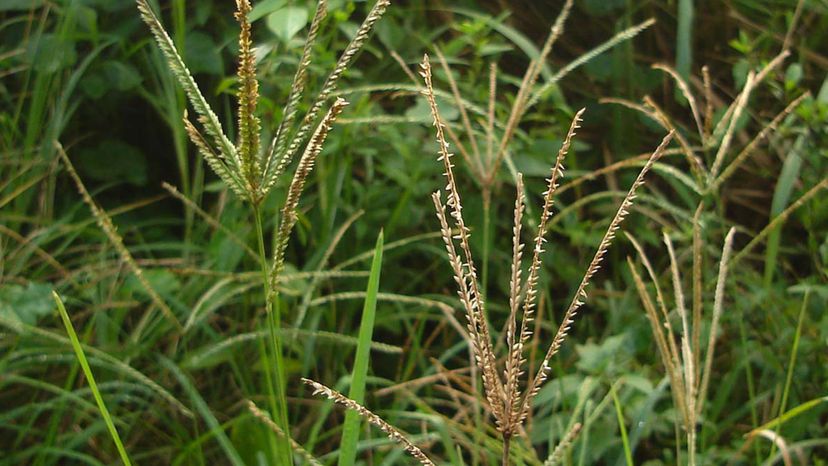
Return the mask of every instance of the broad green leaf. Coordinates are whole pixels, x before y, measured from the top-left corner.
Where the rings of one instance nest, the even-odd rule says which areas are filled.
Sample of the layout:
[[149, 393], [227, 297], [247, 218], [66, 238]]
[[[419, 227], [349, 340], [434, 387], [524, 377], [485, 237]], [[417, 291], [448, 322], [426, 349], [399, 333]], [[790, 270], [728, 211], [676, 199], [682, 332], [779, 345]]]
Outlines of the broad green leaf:
[[76, 156], [75, 163], [79, 171], [85, 179], [108, 182], [125, 182], [137, 186], [144, 186], [147, 181], [147, 163], [144, 153], [135, 147], [120, 140], [114, 139], [106, 139], [99, 144], [90, 148], [79, 150]]
[[30, 41], [26, 50], [25, 57], [26, 61], [37, 71], [45, 73], [53, 73], [65, 68], [71, 67], [77, 61], [77, 53], [74, 47], [74, 42], [65, 40], [57, 36], [56, 34], [46, 33], [35, 39]]
[[308, 9], [294, 6], [289, 6], [271, 13], [267, 18], [267, 26], [282, 42], [286, 43], [305, 27], [308, 21]]
[[107, 80], [108, 85], [117, 90], [122, 91], [127, 91], [139, 85], [142, 81], [142, 77], [136, 68], [130, 64], [115, 60], [111, 60], [103, 63], [101, 71]]
[[0, 313], [9, 318], [14, 320], [18, 320], [30, 325], [35, 325], [41, 317], [51, 314], [54, 308], [54, 304], [51, 297], [51, 287], [45, 284], [31, 282], [25, 285], [10, 283], [0, 285]]
[[203, 73], [215, 75], [224, 75], [224, 70], [223, 60], [220, 53], [220, 49], [209, 35], [201, 32], [193, 32], [186, 35], [184, 54], [187, 65], [191, 73]]
[[251, 23], [283, 7], [287, 2], [287, 0], [264, 0], [255, 4], [251, 12], [247, 16], [249, 22]]

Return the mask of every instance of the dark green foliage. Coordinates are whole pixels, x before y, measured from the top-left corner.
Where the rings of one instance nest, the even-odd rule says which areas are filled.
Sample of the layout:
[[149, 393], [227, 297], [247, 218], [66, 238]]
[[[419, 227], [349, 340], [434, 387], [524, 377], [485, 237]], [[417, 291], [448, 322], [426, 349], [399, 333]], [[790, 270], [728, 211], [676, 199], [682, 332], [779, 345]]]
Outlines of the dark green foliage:
[[[256, 233], [249, 208], [223, 186], [190, 144], [180, 121], [187, 103], [130, 0], [10, 0], [0, 7], [0, 464], [114, 464], [119, 458], [51, 300], [51, 289], [60, 292], [116, 428], [134, 464], [218, 464], [275, 460], [275, 433], [247, 410], [247, 399], [269, 409], [261, 328], [264, 300], [254, 246]], [[428, 196], [443, 184], [428, 114], [417, 86], [389, 53], [394, 50], [411, 69], [438, 44], [451, 67], [484, 150], [490, 62], [498, 63], [498, 94], [494, 109], [500, 135], [525, 69], [538, 53], [562, 2], [395, 1], [322, 110], [340, 96], [350, 102], [328, 139], [302, 196], [279, 287], [291, 435], [326, 466], [336, 463], [344, 414], [301, 387], [300, 377], [309, 377], [347, 394], [356, 350], [365, 286], [378, 230], [385, 228], [383, 270], [373, 332], [364, 404], [418, 443], [439, 464], [494, 464], [500, 457], [494, 424], [474, 405], [483, 392], [469, 395], [468, 349], [446, 314], [463, 321]], [[484, 245], [482, 188], [459, 155], [454, 158], [475, 254], [489, 249], [488, 294], [494, 334], [506, 323], [511, 238], [515, 170], [525, 173], [528, 218], [537, 218], [545, 177], [576, 108], [589, 108], [561, 183], [540, 285], [538, 352], [543, 353], [607, 223], [641, 164], [589, 174], [652, 149], [665, 132], [660, 124], [627, 107], [599, 103], [600, 98], [653, 99], [692, 147], [702, 147], [690, 107], [669, 76], [649, 66], [667, 62], [685, 76], [704, 114], [703, 65], [708, 65], [715, 97], [713, 127], [748, 78], [778, 54], [786, 40], [792, 54], [755, 89], [738, 124], [728, 162], [795, 97], [812, 92], [715, 194], [696, 192], [690, 167], [682, 154], [664, 156], [624, 228], [642, 243], [664, 290], [672, 290], [661, 233], [668, 230], [676, 249], [690, 305], [694, 209], [702, 201], [704, 314], [711, 315], [720, 246], [729, 227], [736, 226], [734, 257], [775, 218], [828, 176], [828, 8], [823, 1], [794, 1], [681, 2], [578, 1], [538, 80], [539, 87], [579, 56], [625, 29], [654, 17], [658, 23], [561, 78], [524, 116], [494, 183], [489, 243]], [[828, 452], [828, 403], [820, 401], [828, 392], [828, 191], [823, 190], [798, 207], [730, 270], [707, 404], [698, 432], [698, 459], [705, 464], [762, 464], [773, 452], [767, 438], [746, 435], [787, 411], [802, 409], [769, 427], [816, 465]], [[625, 258], [638, 256], [622, 234], [593, 282], [592, 299], [552, 366], [552, 376], [537, 397], [529, 435], [512, 443], [512, 461], [540, 464], [576, 421], [584, 425], [562, 464], [626, 464], [627, 448], [636, 465], [686, 462], [684, 432], [675, 432], [676, 408]], [[153, 3], [228, 139], [236, 139], [237, 29], [232, 1], [173, 0]], [[250, 14], [259, 82], [262, 152], [277, 133], [316, 2], [260, 0]], [[297, 127], [373, 2], [332, 0], [315, 46], [304, 97], [295, 102]], [[103, 234], [59, 162], [54, 140], [62, 142], [96, 201], [107, 211], [148, 281], [183, 325], [172, 328]], [[362, 429], [356, 464], [408, 464], [399, 450], [372, 447], [387, 441], [380, 432]], [[281, 178], [261, 205], [266, 252], [272, 253], [288, 182]], [[463, 125], [443, 70], [434, 66], [438, 105], [452, 129]], [[175, 186], [198, 210], [161, 188], [162, 180]], [[706, 162], [716, 155], [715, 147], [699, 150]], [[424, 376], [425, 384], [398, 386]]]

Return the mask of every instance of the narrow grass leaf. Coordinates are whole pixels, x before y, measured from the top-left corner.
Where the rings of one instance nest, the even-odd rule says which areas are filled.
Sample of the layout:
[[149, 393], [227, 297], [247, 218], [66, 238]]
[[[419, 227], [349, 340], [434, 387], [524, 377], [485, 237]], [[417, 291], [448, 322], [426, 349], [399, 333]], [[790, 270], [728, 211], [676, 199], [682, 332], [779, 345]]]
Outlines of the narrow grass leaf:
[[620, 401], [618, 397], [614, 384], [610, 389], [611, 396], [615, 407], [619, 428], [621, 435], [625, 458], [627, 466], [633, 466], [632, 454], [626, 428], [624, 421], [624, 417]]
[[[375, 316], [383, 252], [383, 234], [381, 230], [377, 239], [367, 287], [359, 333], [356, 353], [350, 388], [349, 397], [360, 404], [364, 404], [365, 389]], [[355, 411], [349, 410], [346, 414], [343, 430], [338, 466], [353, 466], [355, 462], [360, 428], [360, 415]]]
[[214, 436], [225, 453], [230, 463], [234, 466], [244, 466], [243, 460], [227, 436], [213, 413], [196, 388], [191, 382], [187, 376], [174, 362], [161, 356], [160, 362], [178, 381], [190, 398], [193, 404], [211, 431], [209, 434]]
[[52, 293], [59, 312], [68, 334], [74, 351], [83, 371], [108, 430], [115, 444], [123, 464], [127, 466], [131, 466], [131, 462], [119, 435], [101, 395], [82, 347], [63, 303], [57, 293], [53, 291]]

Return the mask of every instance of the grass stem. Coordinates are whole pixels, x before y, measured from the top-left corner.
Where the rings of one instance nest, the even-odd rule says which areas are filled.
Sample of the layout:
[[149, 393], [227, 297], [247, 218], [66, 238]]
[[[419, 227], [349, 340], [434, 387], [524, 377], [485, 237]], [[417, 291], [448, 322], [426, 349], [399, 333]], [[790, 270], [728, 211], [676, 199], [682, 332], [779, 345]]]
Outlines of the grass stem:
[[284, 369], [280, 327], [281, 321], [276, 291], [270, 288], [270, 274], [265, 252], [263, 228], [262, 224], [261, 213], [259, 206], [254, 206], [253, 211], [256, 228], [259, 255], [261, 268], [263, 289], [265, 295], [267, 320], [270, 348], [275, 361], [276, 371], [275, 376], [268, 364], [266, 368], [266, 374], [275, 390], [276, 403], [271, 403], [272, 408], [275, 404], [274, 419], [287, 437], [277, 437], [277, 444], [278, 464], [285, 466], [293, 466], [290, 446], [288, 440], [290, 436], [289, 424], [287, 415], [286, 380]]

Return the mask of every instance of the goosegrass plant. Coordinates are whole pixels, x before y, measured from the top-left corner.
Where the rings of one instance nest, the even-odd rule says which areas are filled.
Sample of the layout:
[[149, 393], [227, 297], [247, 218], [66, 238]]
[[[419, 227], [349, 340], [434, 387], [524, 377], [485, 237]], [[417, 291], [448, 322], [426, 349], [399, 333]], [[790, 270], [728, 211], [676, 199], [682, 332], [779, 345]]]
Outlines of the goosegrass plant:
[[[525, 196], [521, 173], [517, 177], [513, 233], [512, 261], [509, 289], [509, 315], [505, 332], [507, 355], [502, 367], [494, 351], [495, 344], [470, 246], [471, 230], [467, 227], [462, 214], [462, 205], [455, 178], [451, 152], [445, 134], [446, 126], [437, 105], [430, 62], [427, 54], [419, 68], [425, 87], [423, 93], [429, 105], [438, 144], [438, 161], [442, 162], [446, 184], [447, 202], [442, 202], [442, 189], [432, 195], [443, 241], [458, 289], [457, 293], [467, 320], [465, 337], [482, 380], [487, 407], [501, 436], [501, 465], [511, 465], [511, 445], [513, 440], [523, 434], [525, 421], [530, 413], [533, 401], [550, 374], [551, 360], [560, 350], [575, 321], [576, 315], [587, 299], [587, 289], [622, 223], [629, 213], [638, 190], [655, 162], [661, 157], [672, 139], [672, 131], [652, 153], [634, 181], [610, 223], [562, 318], [559, 326], [533, 377], [525, 381], [521, 378], [532, 368], [527, 368], [526, 349], [534, 331], [532, 326], [538, 295], [538, 283], [548, 228], [547, 223], [552, 214], [556, 190], [564, 173], [563, 164], [585, 109], [575, 114], [549, 175], [536, 236], [532, 243], [532, 256], [526, 278], [522, 280], [523, 266], [522, 230]], [[433, 462], [408, 439], [358, 402], [316, 381], [303, 379], [315, 392], [358, 413], [382, 430], [422, 464], [429, 465]], [[570, 445], [582, 425], [575, 423], [549, 458], [548, 463], [553, 465], [560, 454], [559, 449]]]
[[[184, 125], [187, 134], [199, 153], [230, 190], [251, 207], [258, 240], [258, 259], [261, 265], [261, 283], [265, 297], [269, 347], [265, 357], [265, 372], [270, 394], [270, 406], [277, 424], [286, 435], [277, 437], [276, 454], [281, 465], [293, 464], [288, 438], [290, 430], [288, 422], [285, 372], [281, 339], [281, 319], [276, 285], [285, 266], [285, 254], [290, 234], [297, 221], [297, 209], [303, 189], [335, 120], [347, 103], [340, 97], [328, 105], [330, 95], [336, 88], [338, 81], [367, 39], [374, 25], [384, 13], [390, 2], [386, 0], [378, 0], [345, 50], [308, 110], [299, 123], [295, 123], [304, 94], [314, 43], [327, 12], [327, 1], [319, 1], [293, 82], [283, 118], [268, 148], [261, 148], [261, 123], [257, 113], [259, 94], [251, 27], [248, 17], [253, 7], [248, 0], [237, 0], [235, 17], [240, 26], [239, 43], [237, 136], [235, 144], [226, 135], [218, 118], [207, 102], [170, 37], [146, 0], [137, 0], [140, 16], [150, 29], [173, 74], [184, 91], [204, 132], [195, 125], [185, 112]], [[63, 160], [103, 229], [163, 313], [180, 328], [180, 324], [171, 310], [143, 276], [141, 269], [135, 262], [108, 216], [95, 204], [62, 148], [58, 146]], [[281, 213], [272, 259], [268, 264], [262, 218], [262, 202], [301, 150], [301, 155], [289, 186]], [[209, 414], [205, 419], [214, 427], [219, 426], [197, 394], [193, 392], [199, 411]], [[221, 444], [230, 455], [233, 451], [225, 437], [219, 436]], [[230, 459], [238, 463], [238, 456], [231, 454]], [[181, 373], [179, 377], [183, 384], [186, 380]]]
[[[677, 117], [671, 116], [650, 96], [645, 96], [640, 103], [618, 98], [604, 98], [602, 102], [622, 105], [638, 112], [664, 129], [674, 132], [680, 151], [692, 176], [682, 178], [684, 187], [689, 187], [693, 195], [688, 198], [697, 204], [691, 218], [692, 236], [689, 294], [684, 291], [679, 256], [668, 233], [662, 235], [670, 260], [669, 270], [675, 303], [680, 322], [680, 330], [674, 330], [670, 320], [671, 314], [664, 293], [657, 281], [658, 277], [640, 242], [628, 235], [655, 289], [656, 299], [654, 303], [645, 284], [632, 261], [628, 264], [645, 311], [672, 390], [673, 401], [677, 411], [677, 422], [686, 435], [687, 464], [693, 465], [705, 463], [698, 456], [698, 429], [702, 422], [713, 365], [713, 356], [723, 310], [723, 303], [728, 269], [740, 264], [761, 243], [768, 241], [765, 257], [766, 270], [775, 268], [776, 247], [773, 240], [781, 225], [795, 212], [828, 186], [828, 179], [821, 180], [784, 208], [772, 209], [769, 223], [756, 233], [738, 253], [732, 254], [734, 237], [738, 231], [747, 231], [745, 227], [731, 227], [725, 237], [713, 299], [706, 346], [701, 340], [704, 326], [704, 258], [706, 249], [704, 227], [710, 225], [711, 209], [722, 205], [723, 188], [751, 159], [759, 154], [764, 144], [772, 144], [785, 137], [779, 130], [796, 124], [798, 109], [813, 98], [807, 91], [795, 97], [769, 121], [763, 122], [760, 130], [752, 135], [740, 134], [750, 116], [750, 101], [761, 84], [780, 68], [790, 55], [789, 50], [783, 50], [758, 69], [747, 72], [743, 87], [723, 110], [719, 119], [715, 120], [716, 99], [708, 67], [701, 67], [701, 77], [695, 81], [702, 94], [696, 95], [682, 72], [662, 63], [653, 65], [653, 69], [663, 72], [675, 85], [677, 94], [683, 97], [689, 110], [691, 122], [686, 129]], [[777, 181], [777, 191], [791, 186], [793, 173], [784, 169]], [[795, 149], [789, 155], [784, 165], [800, 161]], [[801, 145], [804, 134], [800, 134], [794, 147]], [[685, 295], [689, 295], [691, 303], [689, 310], [685, 303]], [[677, 442], [677, 458], [681, 458], [681, 451]], [[739, 147], [736, 141], [748, 141]], [[756, 412], [753, 406], [753, 416], [756, 423]]]
[[[567, 0], [561, 8], [536, 56], [532, 57], [522, 77], [508, 111], [505, 121], [498, 121], [496, 107], [498, 96], [498, 65], [494, 62], [490, 63], [488, 78], [488, 102], [474, 120], [470, 115], [471, 102], [463, 99], [458, 83], [449, 67], [448, 61], [439, 47], [435, 47], [435, 53], [449, 86], [451, 99], [460, 116], [460, 125], [449, 125], [445, 127], [447, 138], [456, 147], [473, 179], [480, 189], [483, 206], [483, 218], [482, 285], [485, 293], [488, 283], [490, 250], [492, 246], [491, 229], [492, 197], [496, 190], [502, 166], [506, 162], [514, 176], [515, 169], [511, 160], [510, 149], [520, 130], [520, 125], [533, 107], [550, 95], [562, 79], [573, 71], [620, 44], [630, 40], [654, 24], [655, 20], [651, 18], [617, 33], [609, 39], [575, 58], [549, 77], [542, 80], [542, 72], [547, 65], [554, 47], [564, 31], [573, 6], [573, 0]], [[397, 59], [415, 83], [415, 78], [404, 63]]]
[[[697, 456], [697, 425], [701, 421], [709, 387], [717, 338], [724, 306], [724, 298], [726, 283], [732, 252], [735, 228], [730, 229], [725, 239], [720, 258], [706, 345], [701, 340], [702, 331], [703, 307], [701, 290], [703, 285], [699, 266], [702, 262], [701, 227], [696, 223], [693, 236], [694, 243], [693, 252], [692, 296], [691, 311], [687, 308], [679, 262], [670, 236], [664, 232], [663, 237], [670, 259], [670, 272], [675, 304], [680, 320], [680, 331], [674, 331], [665, 295], [658, 283], [658, 277], [642, 246], [633, 236], [627, 235], [635, 248], [655, 289], [656, 296], [655, 304], [633, 260], [628, 257], [628, 265], [652, 331], [660, 357], [672, 387], [672, 395], [686, 438], [688, 465], [693, 466], [699, 463]], [[676, 458], [681, 458], [681, 452], [677, 451]]]

